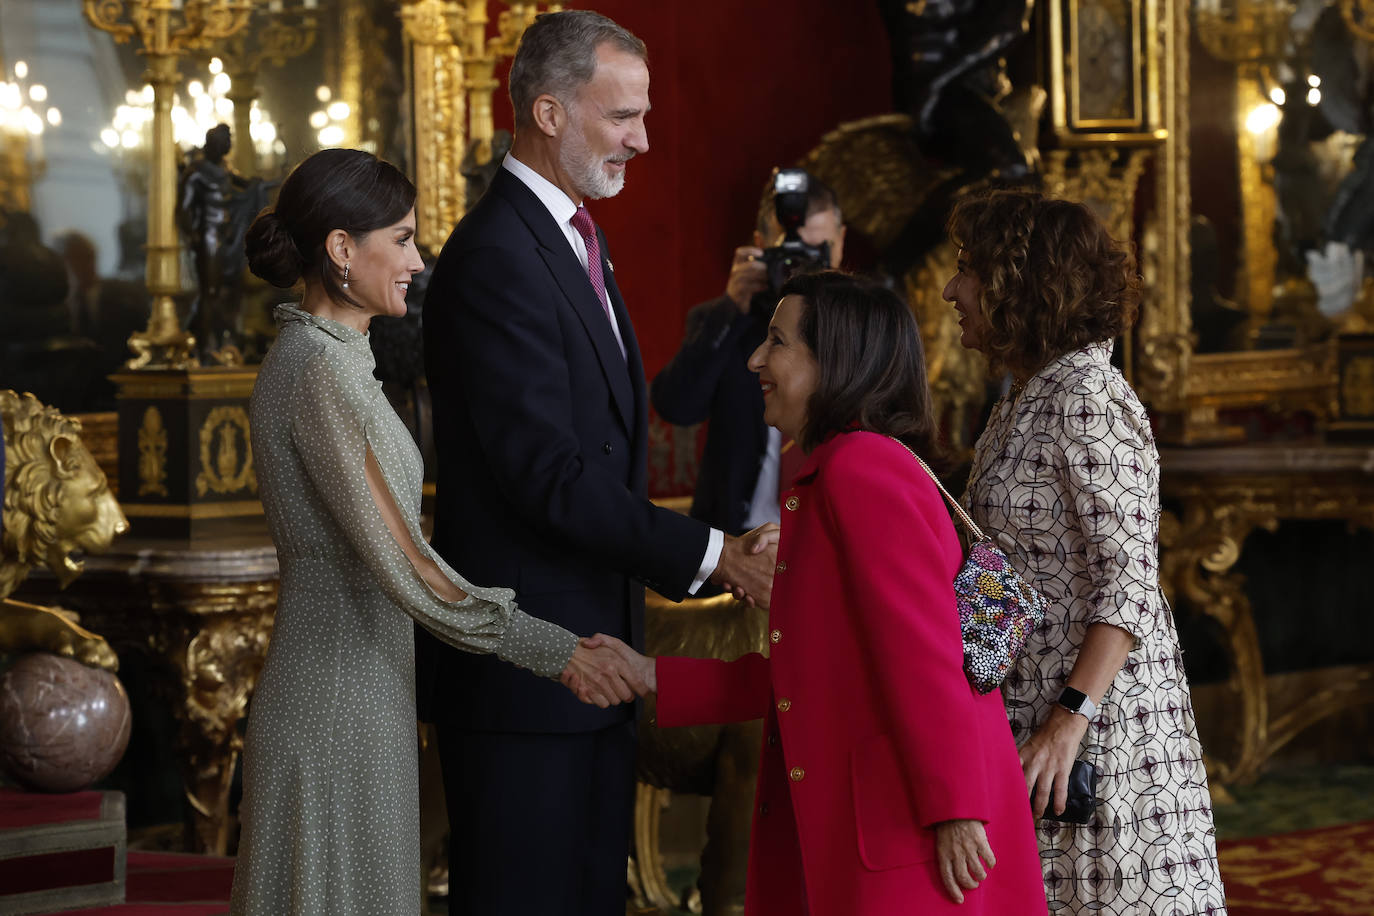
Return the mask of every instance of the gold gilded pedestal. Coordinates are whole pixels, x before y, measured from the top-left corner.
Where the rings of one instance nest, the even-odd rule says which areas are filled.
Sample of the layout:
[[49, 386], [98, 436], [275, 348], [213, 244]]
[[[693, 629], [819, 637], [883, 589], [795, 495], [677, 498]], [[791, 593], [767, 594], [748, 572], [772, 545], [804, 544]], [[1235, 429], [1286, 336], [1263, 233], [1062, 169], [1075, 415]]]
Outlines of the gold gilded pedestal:
[[17, 596], [39, 604], [59, 604], [79, 613], [83, 625], [104, 635], [121, 660], [136, 652], [149, 658], [155, 690], [179, 722], [178, 754], [189, 811], [186, 848], [224, 855], [234, 830], [228, 814], [229, 790], [241, 745], [238, 728], [266, 655], [278, 594], [278, 564], [264, 524], [249, 436], [248, 401], [256, 375], [255, 368], [212, 368], [134, 370], [113, 376], [118, 392], [117, 426], [100, 417], [97, 456], [107, 460], [118, 451], [118, 497], [131, 529], [107, 554], [86, 557], [84, 575], [63, 592], [53, 575], [33, 574]]
[[278, 568], [274, 549], [264, 534], [225, 534], [212, 546], [197, 546], [165, 540], [140, 539], [136, 535], [119, 539], [107, 554], [87, 557], [85, 575], [59, 594], [54, 578], [34, 573], [21, 592], [28, 601], [60, 604], [78, 612], [84, 625], [103, 634], [122, 659], [136, 652], [150, 659], [160, 696], [172, 709], [179, 726], [178, 751], [186, 799], [191, 809], [186, 846], [193, 851], [226, 854], [233, 827], [228, 814], [229, 789], [241, 746], [238, 728], [264, 661], [276, 607]]
[[119, 495], [136, 536], [167, 537], [193, 541], [215, 538], [246, 520], [263, 521], [249, 433], [248, 402], [256, 376], [256, 367], [209, 367], [175, 370], [139, 370], [112, 375], [117, 387], [118, 409]]
[[1264, 668], [1253, 611], [1236, 566], [1248, 535], [1257, 529], [1275, 530], [1281, 521], [1302, 519], [1345, 520], [1353, 527], [1374, 528], [1374, 447], [1305, 447], [1259, 446], [1161, 450], [1163, 500], [1182, 507], [1180, 515], [1167, 511], [1161, 525], [1161, 581], [1175, 603], [1220, 625], [1232, 671], [1226, 688], [1235, 694], [1238, 706], [1229, 711], [1235, 739], [1230, 747], [1212, 736], [1226, 734], [1226, 723], [1200, 722], [1208, 746], [1210, 776], [1221, 785], [1253, 781], [1266, 761], [1309, 725], [1342, 710], [1374, 702], [1374, 665], [1330, 669], [1325, 678], [1321, 669], [1309, 672], [1311, 688], [1285, 708], [1270, 708], [1270, 687]]

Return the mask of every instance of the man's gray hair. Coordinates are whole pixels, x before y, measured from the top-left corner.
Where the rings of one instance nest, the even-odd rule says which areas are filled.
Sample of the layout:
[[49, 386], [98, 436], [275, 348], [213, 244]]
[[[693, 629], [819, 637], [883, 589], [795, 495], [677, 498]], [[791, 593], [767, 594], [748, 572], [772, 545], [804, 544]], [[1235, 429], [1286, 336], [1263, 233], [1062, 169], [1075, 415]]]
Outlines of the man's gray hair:
[[566, 10], [541, 14], [523, 34], [509, 73], [509, 88], [517, 129], [533, 123], [533, 102], [540, 94], [549, 93], [567, 107], [577, 89], [592, 79], [597, 61], [597, 48], [608, 43], [618, 50], [635, 55], [647, 62], [647, 48], [640, 39], [607, 17], [589, 10]]

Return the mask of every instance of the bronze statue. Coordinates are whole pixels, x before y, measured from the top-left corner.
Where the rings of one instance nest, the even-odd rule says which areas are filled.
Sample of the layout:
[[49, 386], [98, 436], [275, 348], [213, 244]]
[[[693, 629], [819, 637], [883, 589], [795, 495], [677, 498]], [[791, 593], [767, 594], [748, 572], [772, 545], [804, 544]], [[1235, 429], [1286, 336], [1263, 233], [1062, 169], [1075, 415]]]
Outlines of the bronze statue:
[[888, 33], [892, 64], [894, 109], [910, 115], [918, 149], [931, 170], [954, 169], [955, 175], [930, 190], [924, 202], [893, 243], [883, 253], [884, 267], [892, 277], [905, 276], [943, 237], [944, 219], [953, 196], [968, 185], [987, 180], [1013, 184], [1033, 179], [1032, 163], [1012, 121], [999, 102], [1011, 92], [1004, 55], [1027, 33], [1033, 0], [953, 0], [913, 3], [902, 0], [877, 0]]
[[202, 154], [185, 167], [178, 184], [178, 224], [191, 249], [197, 275], [197, 295], [186, 324], [198, 342], [204, 363], [234, 364], [242, 362], [240, 349], [242, 284], [245, 259], [243, 240], [248, 223], [266, 205], [267, 193], [276, 184], [237, 175], [226, 161], [232, 142], [229, 125], [219, 124], [207, 131]]
[[81, 424], [40, 403], [33, 395], [0, 390], [0, 408], [6, 457], [3, 496], [3, 530], [0, 545], [0, 651], [40, 650], [69, 657], [86, 664], [113, 670], [118, 666], [113, 652], [102, 638], [79, 627], [69, 612], [8, 599], [33, 566], [43, 565], [55, 575], [60, 586], [65, 588], [82, 570], [82, 562], [71, 557], [72, 551], [99, 552], [107, 548], [114, 536], [127, 530], [128, 524], [98, 465], [80, 439]]

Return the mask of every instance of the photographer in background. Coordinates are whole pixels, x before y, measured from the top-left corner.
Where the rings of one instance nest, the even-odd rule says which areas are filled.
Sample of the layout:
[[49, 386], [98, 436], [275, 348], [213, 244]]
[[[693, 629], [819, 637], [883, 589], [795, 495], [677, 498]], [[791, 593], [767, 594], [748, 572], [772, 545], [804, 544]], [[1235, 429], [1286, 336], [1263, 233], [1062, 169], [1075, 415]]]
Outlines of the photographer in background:
[[749, 356], [763, 341], [783, 282], [795, 273], [839, 267], [842, 259], [845, 230], [838, 201], [832, 189], [800, 168], [775, 170], [762, 200], [752, 246], [737, 247], [723, 296], [694, 306], [687, 315], [685, 337], [680, 350], [652, 382], [650, 392], [655, 410], [669, 423], [686, 426], [710, 420], [690, 515], [730, 534], [740, 534], [766, 522], [779, 522], [779, 495], [785, 451], [797, 450], [763, 422], [764, 403], [758, 377], [746, 367]]

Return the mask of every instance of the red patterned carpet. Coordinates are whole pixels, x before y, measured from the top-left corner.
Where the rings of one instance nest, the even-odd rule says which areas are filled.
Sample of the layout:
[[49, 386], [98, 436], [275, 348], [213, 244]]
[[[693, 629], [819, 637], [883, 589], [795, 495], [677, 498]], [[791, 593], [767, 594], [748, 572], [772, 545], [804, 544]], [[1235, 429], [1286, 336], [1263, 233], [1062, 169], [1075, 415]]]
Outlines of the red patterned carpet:
[[1219, 853], [1230, 916], [1284, 916], [1288, 914], [1316, 914], [1320, 916], [1371, 916], [1374, 912], [1374, 821], [1290, 833], [1220, 842]]

